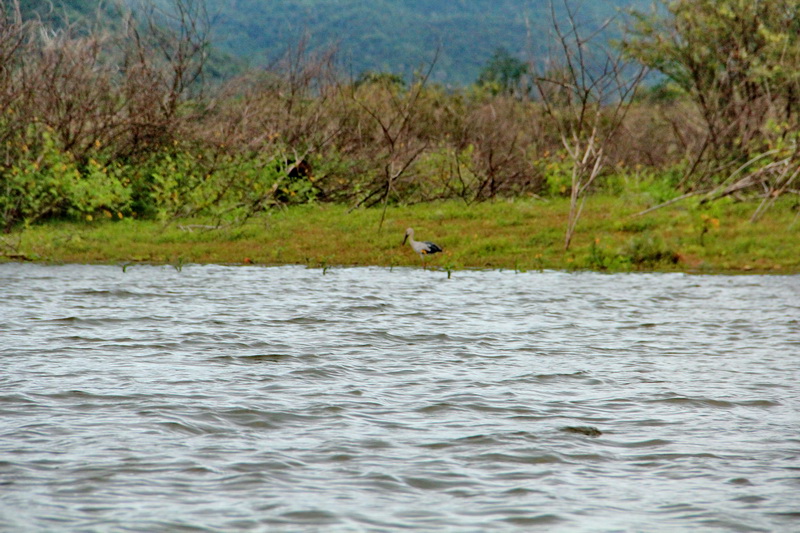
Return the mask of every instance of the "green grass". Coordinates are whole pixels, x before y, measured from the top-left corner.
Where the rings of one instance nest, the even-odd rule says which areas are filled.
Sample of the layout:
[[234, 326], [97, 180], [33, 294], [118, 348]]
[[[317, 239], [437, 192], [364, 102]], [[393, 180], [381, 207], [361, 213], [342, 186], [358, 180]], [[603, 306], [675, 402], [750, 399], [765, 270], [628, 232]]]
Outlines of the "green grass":
[[153, 221], [103, 219], [83, 222], [47, 222], [3, 236], [6, 258], [61, 263], [144, 263], [299, 264], [323, 268], [346, 265], [420, 266], [420, 260], [408, 246], [400, 246], [406, 226], [415, 227], [417, 239], [436, 241], [445, 251], [427, 259], [429, 265], [450, 271], [467, 268], [530, 270], [540, 269], [625, 271], [636, 270], [721, 272], [726, 271], [800, 273], [800, 224], [790, 198], [775, 205], [757, 224], [748, 222], [756, 204], [721, 202], [709, 207], [686, 201], [637, 217], [633, 215], [648, 206], [622, 198], [595, 196], [587, 202], [570, 250], [562, 250], [568, 206], [567, 200], [523, 200], [487, 202], [468, 206], [458, 201], [388, 208], [380, 230], [381, 209], [360, 209], [350, 212], [346, 206], [331, 205], [303, 206], [273, 211], [239, 226], [220, 229], [184, 228], [190, 224], [208, 224], [202, 220], [183, 221], [167, 225]]

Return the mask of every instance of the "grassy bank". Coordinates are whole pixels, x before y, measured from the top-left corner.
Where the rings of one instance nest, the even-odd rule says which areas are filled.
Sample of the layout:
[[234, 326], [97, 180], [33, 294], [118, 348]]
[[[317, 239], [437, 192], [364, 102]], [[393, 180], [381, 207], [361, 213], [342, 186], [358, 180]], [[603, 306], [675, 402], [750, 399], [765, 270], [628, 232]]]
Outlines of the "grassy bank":
[[790, 198], [774, 206], [757, 224], [748, 221], [757, 204], [723, 201], [704, 206], [689, 200], [639, 216], [634, 215], [648, 206], [628, 198], [594, 197], [588, 199], [571, 248], [565, 252], [562, 245], [569, 201], [562, 199], [501, 201], [469, 205], [455, 201], [406, 207], [390, 207], [380, 231], [381, 209], [363, 209], [351, 211], [341, 205], [301, 206], [271, 212], [237, 227], [207, 229], [209, 221], [197, 220], [168, 223], [99, 217], [82, 222], [51, 222], [15, 231], [2, 237], [4, 260], [27, 260], [58, 263], [157, 263], [179, 265], [189, 263], [304, 264], [315, 268], [345, 265], [420, 266], [419, 257], [401, 243], [405, 227], [415, 227], [418, 239], [436, 241], [445, 251], [429, 258], [429, 264], [439, 269], [494, 268], [523, 270], [546, 269], [586, 269], [612, 271], [645, 270], [703, 272], [729, 271], [791, 273], [800, 272], [800, 220]]

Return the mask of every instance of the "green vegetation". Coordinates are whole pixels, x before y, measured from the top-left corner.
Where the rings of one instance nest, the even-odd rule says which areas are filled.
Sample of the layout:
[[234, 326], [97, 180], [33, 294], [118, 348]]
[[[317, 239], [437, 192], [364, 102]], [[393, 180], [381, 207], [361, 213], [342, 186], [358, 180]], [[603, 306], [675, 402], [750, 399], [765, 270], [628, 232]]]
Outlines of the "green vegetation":
[[[797, 131], [795, 124], [800, 108], [800, 74], [797, 69], [800, 64], [800, 3], [796, 0], [775, 0], [768, 2], [743, 2], [739, 0], [675, 0], [662, 3], [669, 16], [637, 14], [624, 42], [624, 48], [629, 55], [666, 75], [699, 110], [705, 124], [702, 149], [712, 152], [716, 161], [734, 156], [746, 156], [774, 145], [777, 140]], [[773, 135], [765, 135], [765, 129], [774, 129]]]
[[418, 256], [401, 243], [405, 227], [414, 226], [420, 238], [439, 243], [445, 252], [427, 258], [429, 266], [448, 272], [467, 268], [525, 270], [550, 269], [616, 271], [757, 272], [800, 273], [800, 241], [797, 237], [797, 215], [788, 208], [772, 209], [757, 226], [746, 222], [755, 205], [726, 200], [709, 208], [695, 201], [637, 216], [636, 212], [647, 205], [639, 196], [593, 196], [586, 204], [582, 227], [569, 251], [562, 247], [563, 226], [568, 210], [568, 199], [522, 199], [488, 202], [467, 206], [458, 200], [388, 208], [382, 230], [378, 230], [382, 209], [359, 209], [352, 211], [342, 205], [305, 205], [271, 211], [240, 225], [215, 228], [208, 219], [191, 219], [168, 225], [155, 221], [120, 219], [110, 212], [82, 222], [46, 222], [5, 235], [0, 243], [13, 252], [6, 257], [55, 263], [67, 262], [118, 264], [154, 263], [179, 265], [191, 263], [256, 264], [302, 264], [315, 268], [330, 268], [342, 265], [421, 266]]
[[531, 91], [530, 83], [526, 86], [524, 78], [530, 75], [530, 68], [528, 64], [510, 54], [506, 49], [501, 47], [496, 50], [487, 64], [482, 69], [477, 79], [477, 85], [493, 94], [525, 95]]
[[[175, 0], [171, 10], [152, 9], [126, 15], [118, 26], [101, 30], [69, 25], [50, 31], [42, 20], [23, 20], [16, 10], [0, 6], [0, 223], [6, 234], [0, 246], [5, 257], [54, 261], [283, 262], [314, 264], [413, 264], [414, 260], [393, 244], [407, 224], [442, 241], [448, 252], [436, 261], [448, 271], [461, 267], [637, 269], [796, 269], [800, 120], [800, 38], [794, 29], [800, 0], [782, 0], [777, 11], [732, 0], [705, 3], [694, 11], [690, 0], [670, 1], [658, 15], [637, 15], [618, 45], [583, 37], [580, 14], [566, 1], [554, 26], [557, 46], [546, 67], [522, 64], [502, 49], [488, 62], [478, 83], [457, 91], [431, 83], [432, 65], [409, 82], [392, 72], [366, 72], [353, 82], [339, 75], [334, 56], [298, 47], [267, 71], [251, 72], [215, 87], [203, 84], [208, 58], [207, 15], [197, 2]], [[646, 66], [661, 69], [665, 82], [649, 90], [640, 86]], [[761, 37], [737, 42], [733, 28], [755, 23]], [[687, 53], [685, 42], [704, 53]]]

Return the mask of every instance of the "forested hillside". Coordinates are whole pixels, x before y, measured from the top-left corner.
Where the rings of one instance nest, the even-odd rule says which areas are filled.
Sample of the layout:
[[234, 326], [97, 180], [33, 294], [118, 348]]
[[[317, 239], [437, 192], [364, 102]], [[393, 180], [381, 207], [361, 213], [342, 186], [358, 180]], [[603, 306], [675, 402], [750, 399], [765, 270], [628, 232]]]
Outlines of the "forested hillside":
[[[81, 18], [92, 17], [97, 13], [98, 9], [103, 10], [108, 10], [108, 4], [98, 2], [95, 0], [57, 0], [52, 2], [48, 2], [43, 0], [19, 0], [20, 9], [22, 13], [26, 18], [37, 17], [50, 24], [58, 25], [62, 24], [65, 19], [73, 21]], [[9, 4], [13, 3], [9, 0]]]
[[[311, 48], [338, 47], [342, 67], [357, 75], [365, 70], [383, 71], [407, 75], [436, 59], [432, 81], [451, 85], [464, 85], [474, 82], [482, 68], [498, 48], [505, 48], [514, 56], [527, 59], [533, 54], [540, 55], [551, 42], [550, 27], [550, 0], [464, 0], [443, 2], [438, 0], [376, 0], [369, 2], [350, 0], [288, 0], [280, 2], [266, 2], [259, 0], [206, 0], [215, 23], [215, 43], [224, 50], [249, 59], [252, 66], [268, 62], [283, 50], [306, 38]], [[578, 8], [580, 19], [590, 26], [595, 26], [618, 13], [618, 9], [649, 6], [649, 0], [608, 0], [600, 2], [570, 2]], [[558, 10], [564, 9], [562, 2], [553, 2]]]
[[[350, 0], [288, 0], [277, 2], [258, 0], [204, 0], [212, 25], [211, 40], [213, 47], [254, 67], [266, 65], [304, 40], [311, 51], [336, 48], [339, 67], [356, 77], [365, 71], [389, 72], [407, 76], [435, 61], [431, 81], [452, 86], [463, 86], [474, 82], [495, 51], [502, 47], [513, 56], [527, 61], [533, 56], [542, 57], [552, 42], [550, 0], [464, 0], [443, 2], [436, 0], [376, 0], [369, 2]], [[20, 5], [24, 13], [56, 22], [66, 15], [71, 19], [94, 15], [99, 7], [110, 13], [118, 13], [113, 4], [86, 0], [57, 0], [51, 5], [40, 0], [21, 0]], [[646, 8], [650, 0], [605, 0], [601, 2], [571, 1], [586, 28], [595, 27], [629, 7]], [[563, 11], [563, 2], [553, 2], [558, 12]], [[611, 24], [608, 31], [613, 34], [619, 25]], [[186, 4], [197, 4], [200, 0], [184, 0]], [[140, 0], [123, 0], [129, 4], [136, 5]]]

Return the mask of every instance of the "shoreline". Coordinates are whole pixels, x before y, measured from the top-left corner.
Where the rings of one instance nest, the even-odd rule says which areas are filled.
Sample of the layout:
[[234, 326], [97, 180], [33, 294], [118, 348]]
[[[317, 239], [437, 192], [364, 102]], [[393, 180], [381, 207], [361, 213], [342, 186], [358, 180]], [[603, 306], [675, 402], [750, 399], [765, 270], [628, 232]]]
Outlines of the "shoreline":
[[50, 221], [17, 230], [1, 237], [0, 260], [62, 264], [171, 265], [179, 267], [190, 264], [250, 265], [266, 266], [297, 265], [323, 269], [353, 266], [422, 267], [419, 257], [401, 241], [406, 227], [415, 227], [419, 240], [431, 240], [443, 247], [445, 252], [428, 257], [427, 268], [445, 271], [470, 270], [641, 272], [680, 272], [691, 274], [800, 274], [800, 225], [790, 199], [769, 211], [758, 223], [749, 223], [749, 214], [755, 203], [731, 202], [700, 207], [689, 203], [677, 204], [640, 216], [633, 216], [648, 204], [615, 197], [593, 197], [588, 200], [570, 249], [563, 250], [564, 223], [569, 201], [565, 199], [546, 200], [523, 199], [468, 205], [455, 201], [388, 208], [381, 228], [382, 208], [348, 210], [346, 206], [324, 204], [291, 207], [266, 213], [243, 224], [216, 227], [211, 220], [195, 219], [169, 222], [93, 217], [91, 221]]

